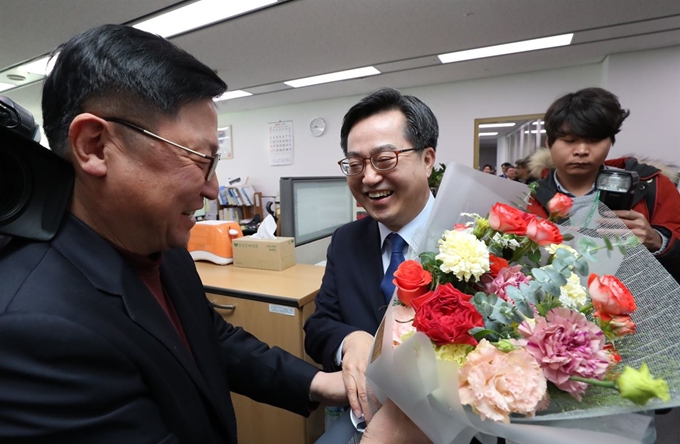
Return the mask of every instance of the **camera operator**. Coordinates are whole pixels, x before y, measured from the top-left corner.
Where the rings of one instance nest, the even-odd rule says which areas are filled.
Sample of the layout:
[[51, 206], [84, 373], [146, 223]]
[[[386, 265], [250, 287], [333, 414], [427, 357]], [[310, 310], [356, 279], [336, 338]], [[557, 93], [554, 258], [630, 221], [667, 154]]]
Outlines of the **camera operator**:
[[[602, 168], [613, 167], [637, 172], [641, 183], [635, 191], [631, 209], [613, 211], [679, 283], [680, 280], [680, 196], [673, 182], [657, 168], [637, 161], [632, 157], [605, 160], [629, 111], [622, 109], [617, 97], [610, 92], [601, 88], [587, 88], [576, 92], [564, 95], [551, 104], [545, 115], [546, 140], [549, 153], [548, 157], [538, 153], [532, 155], [530, 162], [533, 171], [548, 171], [538, 183], [538, 187], [530, 202], [529, 211], [544, 217], [548, 216], [547, 203], [558, 191], [574, 199], [573, 211], [594, 202], [596, 194], [596, 179]], [[547, 160], [552, 164], [542, 164], [541, 159]]]

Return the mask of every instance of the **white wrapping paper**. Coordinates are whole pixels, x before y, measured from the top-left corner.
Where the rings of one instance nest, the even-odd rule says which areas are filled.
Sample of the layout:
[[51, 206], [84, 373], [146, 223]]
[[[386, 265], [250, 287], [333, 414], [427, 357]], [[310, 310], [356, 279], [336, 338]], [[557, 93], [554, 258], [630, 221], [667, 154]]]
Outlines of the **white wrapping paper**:
[[[393, 348], [394, 302], [389, 307], [377, 334], [367, 372], [369, 383], [380, 401], [390, 398], [437, 444], [468, 444], [475, 434], [485, 443], [495, 443], [495, 436], [500, 436], [519, 444], [569, 443], [630, 444], [646, 442], [645, 435], [651, 420], [650, 416], [641, 412], [646, 409], [680, 406], [680, 289], [672, 278], [644, 247], [638, 245], [625, 256], [616, 252], [608, 258], [604, 251], [597, 255], [602, 260], [590, 264], [591, 271], [600, 274], [616, 274], [635, 295], [638, 307], [632, 318], [638, 327], [637, 333], [616, 342], [624, 363], [638, 369], [642, 361], [648, 364], [652, 373], [667, 380], [671, 394], [671, 401], [665, 402], [655, 399], [643, 408], [620, 398], [614, 390], [589, 388], [581, 403], [567, 395], [552, 398], [550, 408], [533, 418], [512, 418], [511, 424], [483, 421], [467, 407], [460, 406], [458, 395], [457, 367], [455, 363], [436, 360], [430, 339], [422, 333], [417, 333], [399, 346]], [[518, 203], [529, 190], [525, 185], [479, 172], [451, 162], [447, 167], [432, 214], [426, 228], [426, 235], [417, 252], [436, 251], [438, 241], [444, 231], [464, 221], [460, 213], [477, 213], [485, 218], [494, 202]]]

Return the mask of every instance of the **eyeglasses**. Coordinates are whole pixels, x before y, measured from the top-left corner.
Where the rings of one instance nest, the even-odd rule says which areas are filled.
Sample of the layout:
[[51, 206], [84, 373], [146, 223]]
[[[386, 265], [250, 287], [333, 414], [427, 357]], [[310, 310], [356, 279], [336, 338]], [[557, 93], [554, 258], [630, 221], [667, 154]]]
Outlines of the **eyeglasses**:
[[105, 121], [117, 123], [139, 132], [147, 136], [161, 141], [200, 157], [209, 161], [205, 177], [205, 181], [211, 181], [214, 176], [217, 164], [222, 154], [218, 153], [212, 156], [207, 155], [183, 146], [164, 138], [145, 129], [132, 123], [122, 119], [110, 117], [100, 117]]
[[366, 161], [369, 160], [373, 168], [377, 171], [387, 171], [395, 168], [398, 163], [399, 154], [419, 150], [418, 148], [411, 148], [407, 149], [397, 150], [392, 151], [388, 150], [377, 152], [367, 158], [356, 156], [351, 156], [343, 159], [338, 162], [339, 165], [343, 174], [347, 176], [352, 176], [360, 174], [364, 171]]

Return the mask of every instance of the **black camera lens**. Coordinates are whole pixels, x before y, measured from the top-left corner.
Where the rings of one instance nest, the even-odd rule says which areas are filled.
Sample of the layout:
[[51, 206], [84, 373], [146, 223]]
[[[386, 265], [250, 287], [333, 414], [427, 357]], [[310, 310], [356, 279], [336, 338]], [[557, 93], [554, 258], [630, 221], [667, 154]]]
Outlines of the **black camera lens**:
[[30, 197], [32, 189], [32, 180], [24, 161], [19, 158], [8, 150], [0, 146], [0, 223], [8, 223], [20, 216], [26, 207]]

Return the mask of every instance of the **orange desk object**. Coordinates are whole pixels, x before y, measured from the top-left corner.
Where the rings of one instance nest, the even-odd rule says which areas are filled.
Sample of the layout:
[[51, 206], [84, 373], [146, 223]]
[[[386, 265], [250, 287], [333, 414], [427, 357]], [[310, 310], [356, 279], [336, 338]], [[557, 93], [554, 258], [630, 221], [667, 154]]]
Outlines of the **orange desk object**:
[[233, 251], [232, 240], [244, 236], [239, 224], [232, 221], [200, 221], [192, 228], [187, 248], [191, 255], [194, 261], [209, 261], [219, 265], [225, 265], [233, 262]]

